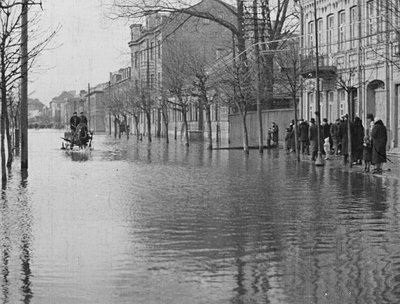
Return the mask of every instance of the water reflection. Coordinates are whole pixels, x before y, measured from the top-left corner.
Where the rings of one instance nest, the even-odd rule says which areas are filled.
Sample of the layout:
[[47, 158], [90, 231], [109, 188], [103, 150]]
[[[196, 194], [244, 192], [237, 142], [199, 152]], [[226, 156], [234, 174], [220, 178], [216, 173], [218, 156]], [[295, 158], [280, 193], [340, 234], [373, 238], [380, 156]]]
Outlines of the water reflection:
[[247, 156], [241, 151], [216, 150], [208, 152], [202, 143], [194, 143], [188, 148], [178, 141], [167, 144], [157, 138], [150, 143], [96, 136], [96, 144], [88, 159], [80, 162], [54, 148], [59, 142], [51, 144], [51, 134], [42, 139], [43, 134], [35, 133], [32, 142], [40, 143], [40, 149], [33, 149], [29, 178], [14, 175], [2, 193], [1, 210], [1, 300], [5, 303], [61, 303], [244, 303], [400, 303], [400, 258], [398, 240], [400, 220], [398, 180], [351, 172], [347, 169], [330, 165], [320, 168], [309, 162], [297, 162], [294, 156], [272, 149], [261, 155], [253, 149]]
[[[29, 197], [27, 190], [27, 180], [28, 176], [27, 171], [22, 170], [18, 183], [17, 176], [10, 175], [7, 184], [4, 184], [1, 199], [1, 234], [0, 239], [2, 250], [1, 267], [2, 271], [1, 295], [2, 303], [17, 303], [21, 297], [23, 303], [30, 303], [33, 296], [33, 292], [31, 286], [31, 281], [32, 273], [30, 264], [31, 264], [32, 215]], [[11, 294], [10, 291], [15, 289], [19, 285], [20, 294]], [[20, 266], [20, 271], [16, 271], [18, 263]], [[17, 258], [19, 256], [19, 263]]]

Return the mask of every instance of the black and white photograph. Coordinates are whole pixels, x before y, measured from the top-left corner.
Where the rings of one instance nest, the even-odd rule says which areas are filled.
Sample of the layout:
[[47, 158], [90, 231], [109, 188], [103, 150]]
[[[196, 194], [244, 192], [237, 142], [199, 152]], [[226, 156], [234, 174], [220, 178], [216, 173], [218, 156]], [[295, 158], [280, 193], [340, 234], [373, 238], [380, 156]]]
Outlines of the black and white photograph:
[[400, 0], [0, 0], [0, 150], [1, 170], [0, 225], [0, 304], [389, 304], [400, 303]]

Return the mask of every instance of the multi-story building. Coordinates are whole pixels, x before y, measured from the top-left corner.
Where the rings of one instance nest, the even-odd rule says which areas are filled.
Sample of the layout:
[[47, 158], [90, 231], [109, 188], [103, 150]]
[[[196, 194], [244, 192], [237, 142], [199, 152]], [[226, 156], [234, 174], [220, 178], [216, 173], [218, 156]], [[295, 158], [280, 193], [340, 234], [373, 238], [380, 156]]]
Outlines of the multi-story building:
[[[182, 115], [171, 107], [169, 114], [170, 130], [164, 130], [164, 125], [161, 121], [162, 117], [159, 103], [163, 89], [163, 62], [168, 55], [166, 45], [173, 40], [179, 40], [183, 45], [187, 45], [199, 51], [209, 64], [214, 62], [232, 49], [232, 32], [215, 22], [183, 14], [164, 15], [160, 14], [147, 15], [145, 26], [138, 24], [131, 25], [131, 40], [129, 44], [131, 51], [132, 79], [134, 86], [150, 88], [150, 96], [153, 100], [152, 123], [154, 134], [161, 134], [167, 132], [172, 132], [177, 129], [181, 130]], [[232, 21], [234, 17], [235, 8], [219, 0], [204, 0], [196, 5], [196, 9], [207, 12], [211, 12], [220, 18]], [[188, 114], [189, 126], [190, 130], [204, 131], [204, 114], [194, 102], [189, 105]], [[227, 112], [213, 109], [213, 129], [218, 130], [228, 130], [223, 126], [228, 123], [228, 115], [220, 115]], [[145, 115], [141, 115], [141, 132], [146, 133]]]
[[[320, 107], [321, 118], [327, 118], [330, 122], [348, 113], [353, 118], [358, 115], [364, 122], [368, 113], [372, 113], [381, 118], [388, 130], [388, 143], [392, 149], [399, 148], [400, 129], [399, 112], [400, 91], [399, 50], [397, 32], [400, 20], [399, 9], [394, 9], [399, 1], [391, 0], [302, 0], [300, 2], [302, 14], [302, 38], [301, 43], [303, 60], [310, 63], [310, 68], [305, 70], [304, 77], [308, 78], [307, 85], [303, 91], [301, 102], [301, 113], [304, 118], [309, 119], [315, 117], [316, 105], [315, 64], [316, 39], [315, 32], [315, 20], [317, 20], [317, 31], [319, 58], [320, 82]], [[314, 12], [314, 1], [316, 5], [316, 19]]]

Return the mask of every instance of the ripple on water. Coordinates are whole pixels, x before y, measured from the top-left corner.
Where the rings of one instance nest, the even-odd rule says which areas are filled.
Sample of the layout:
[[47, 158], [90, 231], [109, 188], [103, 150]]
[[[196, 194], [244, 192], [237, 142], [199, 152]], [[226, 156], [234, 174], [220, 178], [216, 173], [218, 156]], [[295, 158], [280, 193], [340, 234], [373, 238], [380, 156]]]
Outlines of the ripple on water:
[[166, 145], [163, 140], [156, 139], [151, 143], [95, 135], [94, 151], [86, 155], [60, 151], [59, 132], [30, 132], [32, 147], [28, 181], [22, 182], [20, 175], [14, 173], [7, 189], [3, 192], [0, 219], [2, 257], [0, 263], [3, 275], [0, 280], [2, 302], [19, 303], [28, 298], [31, 303], [81, 303], [261, 303], [400, 303], [400, 261], [398, 253], [399, 209], [398, 202], [398, 183], [357, 174], [331, 167], [317, 168], [309, 162], [298, 162], [281, 151], [267, 151], [262, 155], [253, 150], [247, 157], [241, 151], [225, 150], [207, 151], [202, 144], [194, 143], [187, 149], [178, 141]]

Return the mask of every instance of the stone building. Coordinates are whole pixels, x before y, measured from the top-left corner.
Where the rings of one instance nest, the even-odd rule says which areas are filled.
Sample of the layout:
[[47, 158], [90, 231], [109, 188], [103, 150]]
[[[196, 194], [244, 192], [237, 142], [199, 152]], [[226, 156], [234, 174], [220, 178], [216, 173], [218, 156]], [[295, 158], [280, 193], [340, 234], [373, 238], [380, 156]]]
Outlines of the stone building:
[[316, 48], [315, 25], [316, 18], [317, 24], [320, 77], [320, 100], [321, 118], [327, 118], [330, 122], [346, 114], [350, 114], [351, 119], [358, 115], [365, 123], [367, 114], [371, 113], [381, 118], [388, 130], [388, 144], [393, 149], [399, 149], [400, 126], [399, 115], [400, 85], [398, 38], [397, 34], [400, 22], [398, 8], [394, 10], [399, 1], [391, 0], [386, 1], [374, 0], [317, 0], [317, 17], [314, 16], [314, 0], [300, 0], [302, 16], [301, 20], [302, 37], [301, 44], [303, 61], [309, 64], [309, 68], [304, 71], [303, 77], [307, 78], [307, 85], [303, 91], [301, 102], [301, 114], [306, 120], [315, 117], [316, 106], [315, 55]]
[[[163, 15], [159, 14], [147, 15], [145, 25], [137, 24], [131, 25], [131, 40], [129, 44], [131, 51], [132, 81], [135, 87], [149, 88], [151, 98], [153, 102], [152, 116], [152, 131], [154, 135], [176, 132], [175, 130], [182, 131], [182, 114], [170, 107], [168, 115], [170, 125], [169, 130], [165, 130], [162, 121], [160, 101], [163, 93], [163, 78], [165, 71], [163, 71], [163, 64], [168, 56], [167, 44], [179, 41], [180, 45], [185, 45], [197, 50], [205, 58], [206, 62], [211, 64], [229, 52], [232, 48], [232, 33], [217, 23], [212, 21], [182, 14]], [[204, 0], [194, 6], [198, 10], [211, 12], [220, 18], [234, 20], [234, 8], [220, 0]], [[205, 128], [204, 115], [203, 111], [199, 111], [196, 100], [192, 100], [188, 110], [189, 130], [204, 132]], [[227, 109], [220, 109], [213, 105], [212, 111], [213, 131], [225, 130], [227, 135], [228, 115]], [[147, 133], [145, 115], [140, 115], [141, 133]]]

